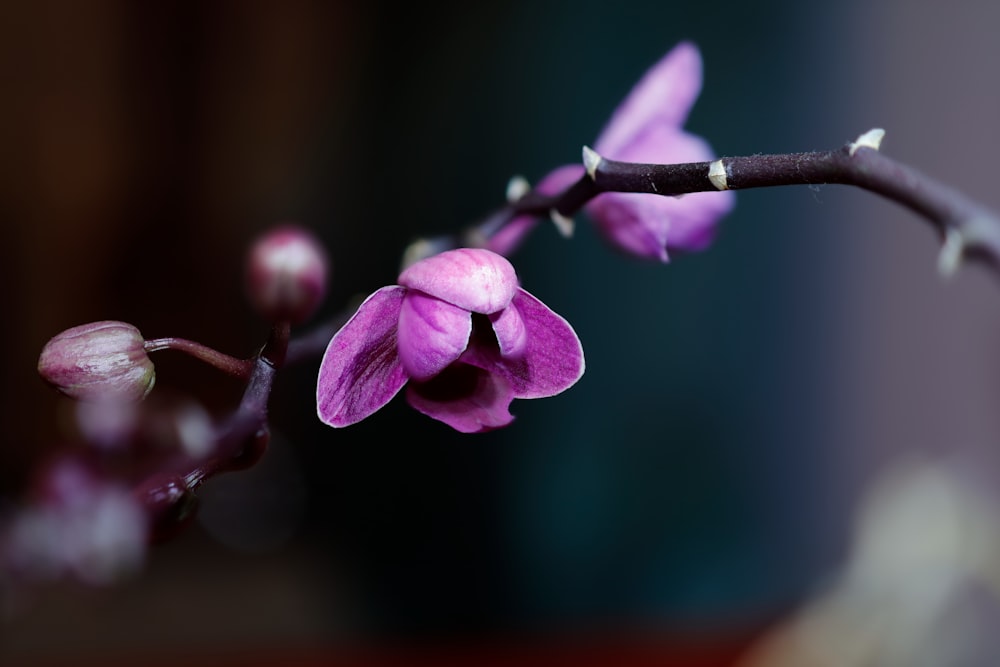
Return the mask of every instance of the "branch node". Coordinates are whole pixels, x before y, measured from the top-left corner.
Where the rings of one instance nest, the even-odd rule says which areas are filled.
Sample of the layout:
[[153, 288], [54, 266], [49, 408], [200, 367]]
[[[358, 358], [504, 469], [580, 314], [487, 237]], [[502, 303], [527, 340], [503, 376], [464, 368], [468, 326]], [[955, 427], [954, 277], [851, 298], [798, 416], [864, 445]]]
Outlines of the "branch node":
[[947, 279], [952, 277], [957, 271], [961, 264], [966, 244], [966, 240], [962, 232], [958, 229], [954, 227], [948, 227], [945, 233], [945, 237], [938, 258], [937, 268], [941, 277]]
[[600, 165], [603, 160], [602, 156], [588, 146], [583, 146], [582, 151], [582, 160], [586, 170], [586, 172], [593, 182], [596, 180], [596, 173]]
[[709, 180], [716, 189], [720, 191], [724, 191], [729, 189], [727, 172], [722, 159], [718, 159], [710, 163], [708, 175]]
[[508, 182], [506, 190], [506, 199], [508, 203], [513, 204], [517, 202], [531, 190], [530, 184], [527, 179], [520, 175], [514, 175]]
[[555, 209], [550, 210], [550, 216], [561, 236], [568, 239], [572, 237], [574, 232], [575, 224], [572, 218], [566, 216], [560, 213]]
[[885, 130], [880, 128], [874, 128], [859, 136], [855, 141], [848, 144], [848, 155], [853, 156], [859, 148], [869, 148], [878, 151], [885, 134]]

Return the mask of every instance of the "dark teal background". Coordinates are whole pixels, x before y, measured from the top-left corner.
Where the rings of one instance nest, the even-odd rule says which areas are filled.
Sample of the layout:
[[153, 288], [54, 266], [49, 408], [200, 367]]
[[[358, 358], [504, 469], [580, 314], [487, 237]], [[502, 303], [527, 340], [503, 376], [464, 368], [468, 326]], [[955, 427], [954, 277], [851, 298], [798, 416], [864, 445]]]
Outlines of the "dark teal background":
[[[600, 243], [582, 217], [571, 243], [543, 225], [513, 259], [525, 286], [575, 325], [584, 345], [589, 369], [580, 384], [556, 399], [514, 403], [515, 424], [502, 432], [462, 437], [396, 403], [366, 423], [339, 433], [320, 429], [302, 440], [319, 493], [313, 508], [313, 534], [359, 575], [375, 628], [388, 633], [444, 634], [633, 623], [754, 624], [800, 599], [841, 556], [849, 507], [836, 452], [827, 438], [826, 379], [834, 370], [824, 329], [836, 311], [830, 256], [838, 240], [824, 221], [836, 213], [835, 195], [798, 190], [744, 192], [711, 251], [659, 266], [622, 257]], [[848, 64], [834, 36], [843, 16], [792, 3], [539, 3], [523, 4], [371, 5], [372, 41], [360, 60], [356, 93], [320, 154], [314, 191], [302, 217], [319, 221], [338, 265], [334, 301], [390, 281], [398, 254], [410, 239], [467, 225], [501, 202], [506, 180], [515, 173], [537, 180], [554, 166], [576, 160], [641, 73], [680, 40], [694, 40], [705, 55], [705, 88], [687, 126], [725, 155], [794, 151], [840, 145], [860, 126], [837, 92]]]

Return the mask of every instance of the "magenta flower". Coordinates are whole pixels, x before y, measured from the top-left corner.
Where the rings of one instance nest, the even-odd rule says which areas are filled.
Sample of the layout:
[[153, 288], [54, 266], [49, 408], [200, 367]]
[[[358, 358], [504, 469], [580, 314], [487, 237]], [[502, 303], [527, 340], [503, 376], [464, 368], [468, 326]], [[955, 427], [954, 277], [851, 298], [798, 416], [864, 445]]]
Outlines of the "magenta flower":
[[408, 382], [407, 401], [417, 410], [462, 432], [481, 432], [505, 426], [513, 420], [508, 407], [514, 398], [538, 398], [556, 395], [573, 385], [585, 370], [580, 340], [567, 322], [518, 285], [514, 269], [505, 258], [484, 249], [461, 249], [445, 252], [413, 264], [399, 276], [399, 285], [382, 288], [370, 296], [346, 325], [332, 338], [320, 366], [317, 393], [318, 414], [322, 421], [336, 428], [354, 424], [386, 405]]
[[[702, 65], [699, 52], [693, 44], [685, 42], [678, 45], [647, 72], [618, 108], [592, 148], [603, 157], [619, 161], [662, 164], [711, 161], [715, 155], [706, 141], [685, 131], [683, 124], [700, 91], [702, 80]], [[725, 191], [670, 197], [641, 193], [604, 193], [589, 202], [585, 209], [600, 231], [612, 244], [631, 255], [667, 262], [669, 249], [692, 251], [706, 248], [714, 238], [717, 221], [732, 209], [734, 202], [733, 192]], [[584, 175], [583, 165], [566, 165], [547, 175], [535, 189], [546, 194], [557, 194]], [[531, 228], [532, 222], [523, 217], [516, 219], [491, 239], [490, 248], [503, 254], [510, 252]]]

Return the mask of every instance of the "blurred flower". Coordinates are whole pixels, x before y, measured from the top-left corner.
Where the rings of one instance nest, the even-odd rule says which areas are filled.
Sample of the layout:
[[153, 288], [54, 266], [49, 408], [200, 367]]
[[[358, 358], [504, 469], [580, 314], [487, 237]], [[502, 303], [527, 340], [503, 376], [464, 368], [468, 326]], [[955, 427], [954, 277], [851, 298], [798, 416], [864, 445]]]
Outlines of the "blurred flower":
[[319, 241], [308, 231], [293, 225], [285, 225], [272, 230], [260, 238], [251, 249], [247, 265], [247, 288], [250, 299], [259, 312], [271, 321], [286, 320], [297, 325], [309, 318], [320, 304], [325, 294], [329, 267], [325, 251]]
[[211, 417], [203, 406], [190, 398], [167, 393], [139, 403], [127, 403], [114, 401], [80, 402], [75, 409], [76, 424], [85, 441], [92, 446], [105, 451], [116, 450], [155, 456], [170, 456], [181, 453], [194, 459], [204, 458], [212, 453], [214, 433]]
[[109, 400], [132, 401], [143, 399], [153, 387], [155, 380], [154, 367], [144, 348], [144, 340], [138, 329], [130, 324], [114, 321], [100, 321], [71, 328], [55, 336], [44, 346], [38, 362], [38, 371], [43, 379], [65, 395], [78, 400], [100, 401]]
[[36, 501], [16, 514], [6, 533], [2, 556], [13, 570], [33, 579], [55, 579], [70, 577], [85, 583], [97, 585], [109, 583], [124, 574], [135, 571], [143, 559], [147, 537], [147, 520], [140, 505], [128, 490], [116, 483], [101, 477], [76, 460], [63, 459], [48, 467], [37, 481], [35, 491]]
[[[693, 44], [685, 42], [678, 45], [647, 72], [615, 112], [592, 148], [603, 157], [618, 161], [661, 164], [710, 161], [715, 155], [706, 141], [683, 130], [683, 124], [700, 91], [702, 80], [702, 64], [699, 52]], [[732, 191], [687, 194], [680, 198], [641, 193], [606, 193], [599, 195], [586, 205], [585, 209], [604, 237], [621, 250], [638, 257], [668, 261], [668, 249], [692, 251], [704, 249], [713, 241], [718, 220], [732, 209], [735, 200]], [[565, 165], [548, 174], [535, 189], [544, 194], [557, 195], [585, 174], [583, 165]], [[495, 235], [489, 244], [490, 249], [506, 254], [513, 250], [534, 224], [528, 219], [520, 216]]]
[[415, 263], [400, 274], [399, 285], [386, 287], [372, 294], [348, 323], [331, 339], [320, 368], [317, 395], [319, 419], [336, 428], [356, 423], [383, 407], [408, 381], [407, 401], [417, 410], [462, 432], [484, 431], [507, 425], [514, 419], [508, 409], [513, 398], [537, 398], [555, 395], [572, 386], [585, 370], [581, 344], [568, 323], [519, 286], [513, 268], [506, 259], [485, 249], [460, 249], [446, 252]]

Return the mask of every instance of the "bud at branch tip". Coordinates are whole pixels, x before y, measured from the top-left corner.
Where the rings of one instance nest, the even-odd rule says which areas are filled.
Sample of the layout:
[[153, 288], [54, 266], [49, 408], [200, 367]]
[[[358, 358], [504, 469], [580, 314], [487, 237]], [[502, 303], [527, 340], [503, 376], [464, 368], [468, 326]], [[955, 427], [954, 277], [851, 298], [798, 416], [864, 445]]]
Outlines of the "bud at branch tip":
[[320, 304], [325, 294], [329, 265], [325, 251], [319, 241], [309, 231], [290, 224], [276, 228], [259, 238], [250, 250], [247, 266], [246, 284], [249, 298], [260, 313], [271, 322], [286, 321], [292, 324], [298, 324], [308, 319]]

